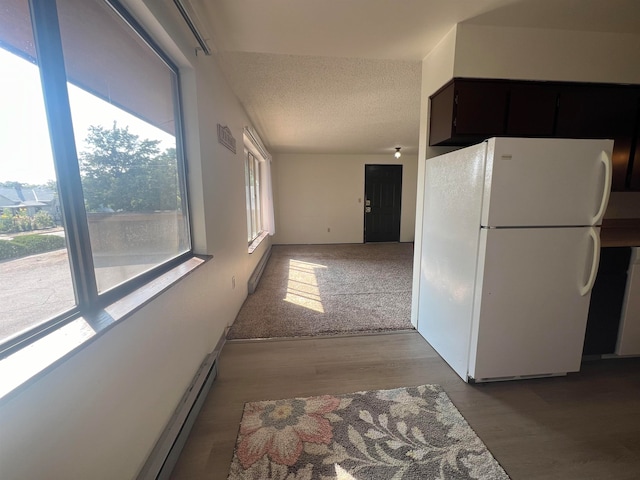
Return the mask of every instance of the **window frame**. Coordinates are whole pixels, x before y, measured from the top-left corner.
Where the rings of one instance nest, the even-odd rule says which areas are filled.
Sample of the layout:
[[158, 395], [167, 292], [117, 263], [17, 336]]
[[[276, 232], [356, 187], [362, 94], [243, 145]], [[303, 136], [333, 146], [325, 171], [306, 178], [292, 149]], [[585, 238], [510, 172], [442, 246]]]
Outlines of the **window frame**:
[[105, 308], [146, 285], [194, 257], [189, 197], [187, 178], [188, 172], [184, 144], [180, 70], [128, 11], [116, 0], [100, 0], [109, 7], [127, 24], [173, 73], [173, 96], [176, 148], [176, 161], [182, 212], [184, 216], [189, 248], [184, 252], [102, 293], [98, 292], [80, 174], [80, 164], [76, 147], [67, 87], [67, 80], [56, 1], [48, 0], [28, 0], [38, 67], [40, 76], [60, 202], [76, 304], [74, 308], [0, 341], [0, 361], [82, 316], [90, 324], [95, 323], [98, 331], [104, 322]]
[[[250, 245], [263, 234], [264, 230], [263, 226], [262, 203], [262, 164], [264, 161], [261, 156], [254, 153], [251, 148], [245, 147], [245, 181], [247, 208], [247, 231], [248, 245]], [[253, 183], [251, 181], [253, 173]], [[253, 187], [253, 194], [251, 193]]]

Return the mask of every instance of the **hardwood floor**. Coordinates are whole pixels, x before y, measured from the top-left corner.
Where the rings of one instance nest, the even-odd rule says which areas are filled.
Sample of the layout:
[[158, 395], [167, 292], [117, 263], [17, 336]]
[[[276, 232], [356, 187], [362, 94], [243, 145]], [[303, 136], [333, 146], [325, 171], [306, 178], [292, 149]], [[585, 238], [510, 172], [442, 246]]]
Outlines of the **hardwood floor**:
[[562, 377], [473, 385], [464, 384], [417, 332], [395, 334], [240, 343], [227, 343], [222, 351], [219, 373], [172, 475], [172, 480], [226, 479], [244, 403], [250, 401], [400, 387], [430, 383], [440, 384], [482, 440], [513, 479], [640, 479], [640, 358], [601, 360], [583, 363], [582, 372]]

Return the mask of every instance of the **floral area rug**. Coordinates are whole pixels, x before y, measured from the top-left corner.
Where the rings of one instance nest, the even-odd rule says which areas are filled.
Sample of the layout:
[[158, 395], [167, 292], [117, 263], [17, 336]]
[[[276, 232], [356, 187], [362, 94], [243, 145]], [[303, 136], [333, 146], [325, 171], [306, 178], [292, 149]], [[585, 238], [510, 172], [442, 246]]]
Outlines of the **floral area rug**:
[[439, 386], [425, 385], [416, 387], [360, 392], [345, 395], [302, 398], [246, 403], [228, 479], [276, 480], [385, 479], [481, 479], [486, 480], [509, 479], [507, 475]]

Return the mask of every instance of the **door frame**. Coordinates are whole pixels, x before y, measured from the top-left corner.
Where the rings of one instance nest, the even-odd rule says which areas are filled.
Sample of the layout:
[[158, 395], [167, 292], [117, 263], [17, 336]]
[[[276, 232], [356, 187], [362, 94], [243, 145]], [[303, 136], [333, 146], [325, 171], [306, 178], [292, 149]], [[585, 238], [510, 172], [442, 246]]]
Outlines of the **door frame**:
[[[403, 188], [404, 166], [403, 164], [395, 164], [392, 163], [388, 164], [364, 164], [364, 192], [363, 199], [364, 197], [363, 214], [363, 243], [394, 242], [400, 242], [402, 219], [402, 204]], [[368, 212], [366, 210], [368, 206], [367, 203], [367, 172], [369, 167], [385, 167], [393, 169], [399, 173], [399, 192], [397, 193], [398, 205], [399, 205], [397, 213], [398, 217], [398, 223], [397, 238], [393, 240], [371, 240], [367, 241], [367, 216]]]

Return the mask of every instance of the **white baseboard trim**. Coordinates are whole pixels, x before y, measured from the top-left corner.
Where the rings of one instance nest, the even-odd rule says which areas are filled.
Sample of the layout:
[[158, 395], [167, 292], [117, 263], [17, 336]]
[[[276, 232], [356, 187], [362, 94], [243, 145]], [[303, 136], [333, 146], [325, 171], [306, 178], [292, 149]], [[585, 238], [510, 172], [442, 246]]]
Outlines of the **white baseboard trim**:
[[218, 371], [218, 358], [227, 337], [223, 335], [218, 342], [214, 351], [206, 356], [168, 423], [138, 476], [136, 480], [168, 480], [172, 471], [187, 440], [192, 427], [205, 400]]
[[269, 246], [258, 263], [254, 271], [248, 281], [248, 293], [250, 294], [254, 293], [271, 254], [271, 246]]

